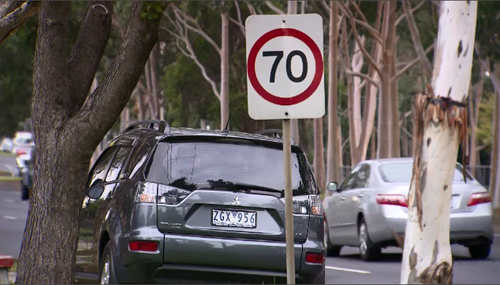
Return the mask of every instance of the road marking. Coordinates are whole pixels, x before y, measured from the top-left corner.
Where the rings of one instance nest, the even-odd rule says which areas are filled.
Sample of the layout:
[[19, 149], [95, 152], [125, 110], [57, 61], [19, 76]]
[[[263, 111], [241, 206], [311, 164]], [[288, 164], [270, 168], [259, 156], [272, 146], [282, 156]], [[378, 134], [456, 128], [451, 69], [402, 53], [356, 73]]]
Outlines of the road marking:
[[500, 234], [494, 234], [495, 237], [500, 237]]
[[15, 201], [11, 199], [5, 199], [4, 202], [7, 203], [12, 203]]
[[16, 217], [8, 216], [3, 216], [4, 219], [13, 220], [17, 220], [17, 218]]
[[367, 271], [359, 270], [344, 268], [339, 267], [325, 266], [326, 269], [341, 271], [356, 273], [363, 274], [369, 274], [372, 272]]

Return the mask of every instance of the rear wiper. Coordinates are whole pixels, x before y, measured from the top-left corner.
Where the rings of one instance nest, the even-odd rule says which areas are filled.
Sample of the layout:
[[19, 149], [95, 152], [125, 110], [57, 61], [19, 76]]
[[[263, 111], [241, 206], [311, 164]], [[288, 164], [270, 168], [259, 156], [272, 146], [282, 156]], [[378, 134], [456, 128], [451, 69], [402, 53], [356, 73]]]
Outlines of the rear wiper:
[[244, 190], [258, 190], [262, 191], [278, 193], [283, 194], [284, 191], [282, 190], [266, 187], [252, 184], [242, 183], [237, 183], [222, 181], [215, 181], [202, 186], [198, 185], [198, 189], [203, 188], [207, 188], [213, 190], [222, 189], [231, 191]]

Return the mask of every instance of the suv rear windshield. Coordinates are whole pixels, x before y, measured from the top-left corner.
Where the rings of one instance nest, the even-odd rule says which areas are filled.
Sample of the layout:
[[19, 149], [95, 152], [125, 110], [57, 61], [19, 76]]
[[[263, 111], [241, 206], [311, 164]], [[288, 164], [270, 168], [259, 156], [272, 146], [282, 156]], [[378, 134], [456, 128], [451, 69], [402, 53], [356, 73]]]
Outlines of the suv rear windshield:
[[[390, 183], [410, 183], [412, 176], [413, 162], [400, 162], [396, 163], [389, 163], [380, 165], [378, 168], [381, 176], [384, 181]], [[462, 174], [463, 167], [459, 164], [457, 164], [454, 173], [454, 177], [452, 181], [457, 182], [463, 181], [463, 172]], [[473, 178], [466, 171], [466, 180], [473, 180]]]
[[[278, 196], [283, 196], [284, 182], [284, 173], [283, 154], [282, 150], [259, 145], [245, 144], [205, 142], [160, 142], [146, 176], [148, 181], [159, 183], [186, 190], [209, 189], [214, 185], [252, 185], [281, 191], [281, 193], [277, 192]], [[300, 153], [292, 153], [291, 159], [292, 165], [292, 184], [294, 196], [312, 194], [317, 192], [311, 170], [304, 155]], [[252, 189], [251, 186], [244, 189]]]

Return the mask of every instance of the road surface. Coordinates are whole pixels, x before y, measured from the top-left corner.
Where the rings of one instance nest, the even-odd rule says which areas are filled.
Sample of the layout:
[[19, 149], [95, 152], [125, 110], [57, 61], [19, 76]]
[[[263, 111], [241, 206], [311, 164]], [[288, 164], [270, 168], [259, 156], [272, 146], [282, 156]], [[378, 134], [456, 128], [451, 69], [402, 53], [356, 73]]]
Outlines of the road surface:
[[[337, 258], [332, 258], [328, 257], [326, 260], [326, 284], [400, 284], [400, 274], [402, 254], [402, 250], [394, 248], [384, 250], [381, 261], [375, 262], [363, 262], [359, 256], [357, 248], [343, 248], [341, 252], [341, 256]], [[483, 261], [471, 260], [467, 248], [457, 245], [452, 245], [452, 251], [455, 258], [453, 284], [499, 284], [500, 278], [500, 235], [495, 236], [495, 242], [489, 259]]]
[[[343, 248], [339, 258], [326, 258], [326, 284], [399, 284], [400, 266], [402, 255], [402, 251], [398, 249], [386, 249], [380, 262], [363, 262], [360, 257], [356, 248]], [[0, 190], [0, 254], [6, 254], [18, 257], [23, 235], [28, 207], [28, 203], [20, 200], [20, 192], [12, 188], [8, 189], [3, 186]], [[454, 245], [452, 247], [455, 258], [454, 277], [453, 284], [498, 284], [500, 277], [500, 236], [496, 236], [493, 250], [489, 260], [477, 261], [470, 259], [466, 248]]]
[[7, 156], [2, 154], [0, 154], [0, 172], [12, 172], [17, 173], [17, 167], [16, 158], [11, 156]]

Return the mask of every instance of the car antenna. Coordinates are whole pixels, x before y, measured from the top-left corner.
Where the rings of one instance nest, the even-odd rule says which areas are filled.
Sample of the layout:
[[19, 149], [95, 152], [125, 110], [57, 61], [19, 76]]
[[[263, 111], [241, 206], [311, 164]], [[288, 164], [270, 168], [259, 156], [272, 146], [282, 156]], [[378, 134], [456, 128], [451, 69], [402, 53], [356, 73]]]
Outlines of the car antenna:
[[222, 131], [224, 133], [228, 133], [228, 129], [230, 121], [231, 115], [230, 113], [228, 119], [228, 120], [225, 127]]

